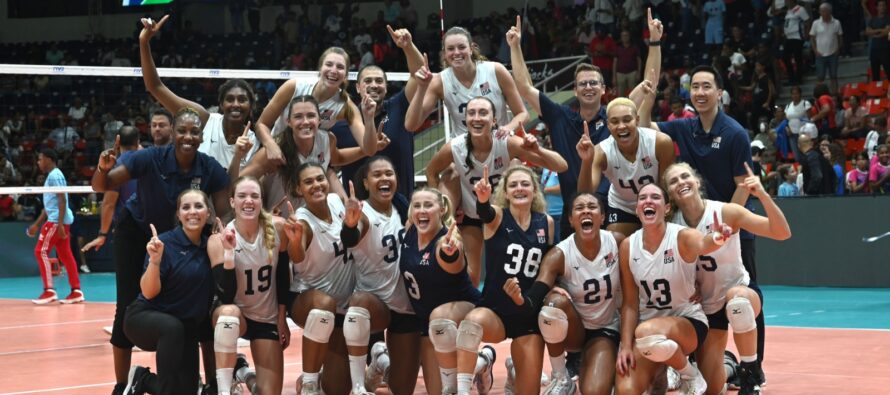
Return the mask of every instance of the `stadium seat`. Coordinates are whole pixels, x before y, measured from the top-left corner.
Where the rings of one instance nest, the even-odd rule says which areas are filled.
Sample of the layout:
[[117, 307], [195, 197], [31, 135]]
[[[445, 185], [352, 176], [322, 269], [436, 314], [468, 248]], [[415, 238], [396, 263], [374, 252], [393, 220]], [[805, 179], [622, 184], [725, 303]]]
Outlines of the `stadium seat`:
[[842, 94], [844, 98], [848, 98], [854, 96], [863, 96], [865, 93], [865, 84], [859, 83], [847, 83], [842, 89]]
[[890, 101], [887, 99], [868, 99], [866, 105], [869, 115], [877, 115], [885, 113], [890, 107]]
[[888, 89], [888, 85], [890, 82], [882, 80], [883, 81], [873, 81], [868, 84], [866, 88], [866, 93], [868, 97], [875, 98], [885, 97], [887, 93]]

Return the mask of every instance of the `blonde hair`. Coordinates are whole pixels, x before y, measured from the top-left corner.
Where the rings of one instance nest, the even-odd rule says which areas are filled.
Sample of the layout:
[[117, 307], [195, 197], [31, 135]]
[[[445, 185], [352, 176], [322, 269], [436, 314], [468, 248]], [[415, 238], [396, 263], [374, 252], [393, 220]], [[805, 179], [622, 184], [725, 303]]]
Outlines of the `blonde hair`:
[[[270, 260], [275, 260], [277, 253], [275, 249], [275, 241], [277, 236], [277, 232], [275, 228], [272, 215], [263, 208], [261, 203], [260, 208], [259, 222], [263, 231], [264, 241], [264, 246], [268, 251]], [[244, 182], [252, 182], [256, 183], [260, 190], [260, 201], [262, 202], [263, 191], [262, 190], [262, 185], [257, 178], [250, 176], [240, 176], [234, 183], [232, 188], [231, 197], [234, 197], [235, 191], [240, 184]]]
[[668, 187], [668, 180], [666, 176], [669, 172], [676, 168], [680, 168], [686, 170], [699, 181], [699, 189], [698, 191], [699, 195], [702, 199], [706, 199], [706, 195], [704, 183], [702, 176], [686, 162], [675, 162], [667, 167], [662, 174], [662, 178], [660, 184], [661, 189], [665, 194], [666, 201], [670, 203], [671, 212], [676, 213], [680, 212], [678, 205], [674, 200], [669, 198]]
[[488, 60], [487, 58], [481, 54], [477, 44], [474, 42], [470, 33], [467, 29], [459, 26], [455, 26], [448, 29], [445, 33], [442, 40], [442, 48], [440, 52], [440, 61], [442, 69], [444, 69], [451, 66], [447, 62], [445, 54], [445, 47], [444, 42], [446, 38], [452, 35], [461, 35], [466, 38], [471, 49], [471, 59], [475, 62]]
[[636, 115], [638, 110], [636, 105], [633, 101], [628, 98], [624, 97], [619, 97], [611, 100], [607, 106], [606, 110], [607, 116], [611, 112], [612, 108], [619, 106], [625, 106], [631, 108], [633, 115], [637, 116]]
[[[341, 84], [339, 94], [339, 98], [346, 104], [343, 110], [346, 120], [350, 122], [353, 120], [354, 114], [351, 107], [348, 105], [351, 101], [347, 92], [349, 81], [348, 83], [348, 78], [344, 78]], [[329, 54], [337, 54], [343, 56], [348, 74], [348, 70], [350, 63], [350, 56], [343, 48], [336, 46], [332, 46], [324, 51], [319, 58], [318, 63], [318, 70], [320, 72], [325, 59]]]
[[509, 208], [509, 202], [507, 198], [507, 187], [508, 181], [511, 175], [517, 172], [522, 172], [528, 175], [531, 179], [533, 186], [534, 195], [532, 199], [531, 211], [536, 212], [546, 213], [546, 201], [540, 188], [539, 179], [536, 173], [531, 169], [524, 165], [514, 165], [506, 170], [501, 180], [497, 186], [494, 195], [493, 203], [505, 209]]
[[[449, 198], [437, 189], [428, 187], [422, 187], [414, 191], [412, 195], [412, 200], [415, 195], [420, 192], [428, 192], [436, 195], [439, 199], [439, 204], [445, 208], [445, 212], [440, 216], [440, 220], [445, 227], [450, 227], [455, 221], [453, 214], [454, 210], [451, 202]], [[409, 218], [413, 217], [413, 206], [409, 204], [409, 210], [408, 214]]]

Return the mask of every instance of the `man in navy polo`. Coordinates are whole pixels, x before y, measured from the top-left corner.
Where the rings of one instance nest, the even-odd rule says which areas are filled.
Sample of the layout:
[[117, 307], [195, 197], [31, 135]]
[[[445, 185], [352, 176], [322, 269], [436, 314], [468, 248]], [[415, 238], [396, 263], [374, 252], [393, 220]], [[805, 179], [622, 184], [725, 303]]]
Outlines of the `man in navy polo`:
[[[704, 179], [708, 199], [741, 204], [753, 211], [750, 203], [747, 189], [737, 187], [747, 176], [745, 164], [752, 166], [750, 140], [746, 129], [720, 109], [719, 105], [722, 95], [723, 82], [717, 70], [710, 66], [698, 66], [691, 71], [691, 101], [698, 115], [693, 118], [681, 119], [654, 124], [650, 122], [652, 99], [646, 100], [639, 110], [640, 125], [646, 127], [651, 124], [652, 128], [668, 134], [679, 147], [680, 154], [679, 161], [689, 163]], [[754, 235], [743, 230], [740, 233], [743, 264], [750, 277], [749, 287], [755, 290], [763, 300], [762, 293], [756, 283], [755, 244]], [[763, 355], [765, 326], [762, 313], [756, 318], [758, 335], [758, 362], [762, 362]]]
[[[606, 120], [606, 107], [600, 102], [606, 87], [602, 73], [596, 66], [582, 63], [576, 67], [574, 93], [580, 107], [576, 112], [569, 106], [556, 104], [545, 94], [534, 87], [524, 59], [521, 47], [521, 23], [517, 16], [517, 23], [507, 33], [506, 38], [511, 49], [511, 59], [514, 77], [520, 95], [540, 116], [550, 129], [552, 146], [568, 163], [568, 170], [558, 174], [561, 195], [567, 203], [577, 191], [578, 181], [580, 174], [581, 160], [576, 150], [576, 146], [581, 138], [584, 129], [583, 122], [588, 122], [591, 141], [596, 145], [610, 136]], [[652, 19], [650, 11], [648, 21], [650, 36], [650, 48], [646, 66], [647, 74], [661, 62], [660, 44], [663, 28], [660, 21]], [[572, 233], [569, 221], [572, 206], [565, 204], [560, 221], [560, 235], [568, 235]], [[605, 202], [610, 186], [609, 181], [603, 177], [596, 193]]]
[[121, 159], [121, 165], [115, 167], [120, 152], [119, 141], [116, 147], [101, 153], [99, 164], [92, 178], [92, 187], [97, 193], [112, 189], [132, 179], [137, 181], [136, 192], [127, 202], [114, 233], [114, 258], [116, 271], [117, 301], [111, 340], [113, 348], [115, 374], [117, 383], [115, 391], [125, 388], [130, 366], [130, 356], [133, 343], [123, 334], [123, 318], [127, 307], [140, 293], [140, 280], [146, 253], [145, 246], [151, 237], [149, 224], [153, 224], [159, 233], [174, 229], [177, 198], [182, 191], [189, 189], [200, 189], [212, 197], [216, 210], [216, 215], [222, 217], [229, 212], [228, 195], [229, 178], [225, 169], [214, 159], [197, 151], [202, 141], [201, 121], [197, 111], [185, 109], [177, 113], [174, 119], [173, 144], [141, 150]]

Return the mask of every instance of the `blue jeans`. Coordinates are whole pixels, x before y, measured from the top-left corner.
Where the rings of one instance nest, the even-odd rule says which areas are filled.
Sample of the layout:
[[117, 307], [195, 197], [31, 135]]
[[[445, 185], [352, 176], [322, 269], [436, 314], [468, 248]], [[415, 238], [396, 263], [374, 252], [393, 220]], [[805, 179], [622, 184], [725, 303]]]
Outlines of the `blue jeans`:
[[835, 53], [834, 55], [816, 57], [815, 63], [817, 79], [823, 82], [827, 73], [832, 80], [836, 80], [837, 78], [839, 54]]

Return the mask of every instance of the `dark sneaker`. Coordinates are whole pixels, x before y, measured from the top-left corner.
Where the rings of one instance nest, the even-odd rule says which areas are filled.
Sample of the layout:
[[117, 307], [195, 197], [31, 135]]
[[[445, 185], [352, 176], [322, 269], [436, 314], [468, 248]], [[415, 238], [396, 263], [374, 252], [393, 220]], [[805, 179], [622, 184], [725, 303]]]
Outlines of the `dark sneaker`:
[[242, 353], [238, 353], [236, 359], [233, 371], [233, 383], [238, 384], [242, 382], [238, 376], [244, 376], [243, 372], [239, 375], [239, 371], [243, 368], [244, 370], [249, 369], [249, 364], [247, 361], [246, 356]]
[[738, 394], [741, 395], [759, 395], [762, 393], [761, 388], [761, 384], [763, 381], [763, 374], [759, 362], [743, 362], [738, 365], [737, 374], [740, 387]]
[[116, 383], [114, 387], [112, 393], [112, 395], [124, 395], [124, 390], [126, 386], [126, 383]]
[[136, 365], [131, 367], [128, 376], [128, 381], [123, 393], [126, 395], [140, 395], [145, 394], [145, 380], [150, 374], [149, 368]]

